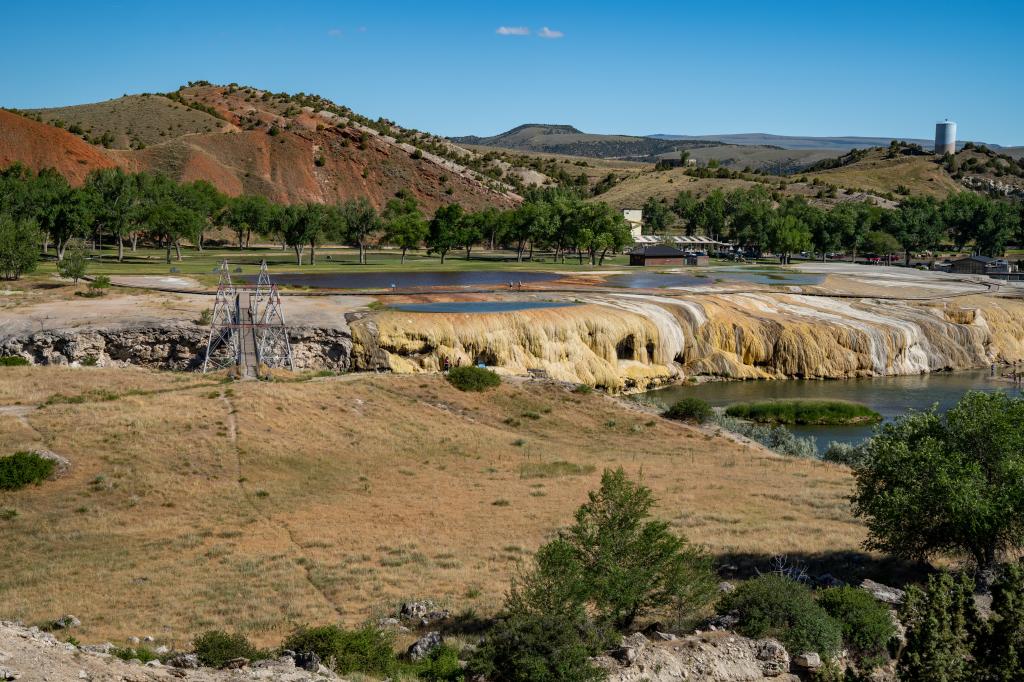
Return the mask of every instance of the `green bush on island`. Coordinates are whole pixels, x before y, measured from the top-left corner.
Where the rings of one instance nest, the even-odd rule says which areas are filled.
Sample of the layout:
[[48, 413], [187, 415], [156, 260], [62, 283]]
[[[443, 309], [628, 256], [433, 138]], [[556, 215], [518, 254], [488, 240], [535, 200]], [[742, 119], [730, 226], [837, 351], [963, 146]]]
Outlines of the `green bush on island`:
[[726, 415], [761, 423], [809, 425], [839, 425], [876, 423], [882, 420], [881, 415], [864, 405], [847, 401], [831, 400], [773, 400], [745, 403], [739, 403], [729, 406], [726, 410]]
[[35, 452], [19, 451], [10, 456], [0, 457], [0, 490], [16, 490], [32, 484], [39, 484], [54, 473], [55, 464], [52, 460], [44, 458]]

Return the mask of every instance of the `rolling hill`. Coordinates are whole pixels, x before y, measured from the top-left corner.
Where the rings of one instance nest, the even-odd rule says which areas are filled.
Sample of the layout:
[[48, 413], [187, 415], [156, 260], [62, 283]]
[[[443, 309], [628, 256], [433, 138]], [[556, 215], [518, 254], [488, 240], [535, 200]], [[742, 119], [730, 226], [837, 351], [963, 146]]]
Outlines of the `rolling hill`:
[[470, 209], [512, 206], [520, 200], [512, 185], [499, 179], [506, 174], [482, 162], [477, 154], [430, 135], [406, 129], [386, 120], [372, 121], [334, 103], [312, 95], [291, 95], [235, 85], [222, 86], [199, 82], [170, 93], [134, 95], [94, 104], [16, 112], [0, 112], [0, 165], [19, 161], [36, 169], [53, 166], [78, 184], [92, 168], [117, 165], [132, 171], [157, 171], [181, 181], [206, 179], [228, 194], [255, 193], [285, 203], [304, 201], [331, 202], [365, 195], [379, 207], [401, 189], [412, 193], [429, 212], [446, 203], [457, 202]]

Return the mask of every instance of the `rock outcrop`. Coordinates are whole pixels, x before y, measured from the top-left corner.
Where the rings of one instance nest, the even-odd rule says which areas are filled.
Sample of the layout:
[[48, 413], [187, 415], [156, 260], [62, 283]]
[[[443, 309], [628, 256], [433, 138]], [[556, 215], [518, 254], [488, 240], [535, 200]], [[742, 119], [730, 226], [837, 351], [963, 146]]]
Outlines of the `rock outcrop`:
[[[205, 355], [208, 329], [193, 325], [168, 325], [164, 326], [94, 328], [42, 331], [0, 340], [0, 355], [16, 355], [28, 358], [33, 364], [52, 365], [93, 364], [100, 366], [123, 364], [178, 370], [191, 370], [199, 367]], [[328, 328], [291, 328], [289, 332], [296, 369], [327, 369], [343, 371], [351, 368], [351, 337], [344, 330]]]
[[791, 659], [782, 644], [773, 639], [753, 640], [725, 632], [713, 632], [683, 637], [673, 640], [655, 642], [638, 633], [623, 638], [623, 646], [612, 655], [597, 657], [596, 663], [608, 672], [608, 682], [675, 682], [681, 680], [701, 680], [705, 682], [754, 682], [762, 680], [775, 680], [779, 682], [794, 682], [799, 678], [789, 673]]
[[246, 680], [273, 680], [277, 682], [340, 682], [338, 677], [322, 666], [313, 671], [300, 668], [292, 657], [243, 664], [232, 670], [218, 670], [201, 667], [193, 654], [184, 654], [170, 658], [166, 665], [154, 660], [147, 663], [123, 661], [97, 647], [78, 646], [60, 641], [51, 634], [16, 623], [0, 621], [0, 680], [64, 682], [109, 682], [131, 680], [154, 682], [179, 680], [183, 678], [196, 682], [240, 682]]

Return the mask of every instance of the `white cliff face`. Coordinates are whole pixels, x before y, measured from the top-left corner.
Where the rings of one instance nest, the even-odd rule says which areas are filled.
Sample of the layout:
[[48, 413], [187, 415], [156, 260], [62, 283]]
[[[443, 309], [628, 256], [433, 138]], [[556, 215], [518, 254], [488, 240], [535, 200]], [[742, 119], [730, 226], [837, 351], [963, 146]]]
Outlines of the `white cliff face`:
[[934, 302], [925, 302], [770, 293], [739, 293], [683, 297], [622, 293], [581, 296], [582, 305], [564, 308], [526, 310], [496, 315], [456, 315], [385, 312], [375, 316], [379, 346], [394, 371], [436, 371], [443, 358], [488, 364], [511, 374], [544, 369], [552, 378], [591, 384], [615, 390], [640, 390], [682, 375], [708, 374], [734, 378], [832, 378], [907, 374], [984, 366], [991, 362], [1024, 359], [1024, 301], [977, 296]]

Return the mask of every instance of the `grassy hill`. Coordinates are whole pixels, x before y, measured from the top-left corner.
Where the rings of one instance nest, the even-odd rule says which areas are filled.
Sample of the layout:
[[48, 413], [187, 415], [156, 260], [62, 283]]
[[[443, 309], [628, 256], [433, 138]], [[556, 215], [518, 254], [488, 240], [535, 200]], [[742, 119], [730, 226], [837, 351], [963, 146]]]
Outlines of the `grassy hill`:
[[712, 143], [695, 140], [689, 140], [684, 142], [637, 136], [589, 134], [567, 125], [535, 124], [526, 124], [500, 134], [488, 137], [471, 136], [451, 138], [455, 143], [501, 148], [524, 152], [539, 152], [572, 156], [647, 161], [654, 161], [658, 155], [675, 152], [678, 158], [678, 150], [696, 148]]
[[84, 622], [74, 634], [84, 641], [123, 641], [128, 635], [150, 633], [182, 645], [195, 633], [214, 627], [245, 632], [266, 644], [299, 624], [358, 623], [406, 599], [429, 597], [455, 608], [494, 613], [514, 571], [585, 499], [606, 467], [622, 466], [653, 488], [660, 501], [656, 513], [719, 556], [740, 553], [766, 561], [775, 554], [798, 556], [856, 552], [864, 530], [849, 514], [850, 475], [844, 467], [777, 456], [691, 426], [664, 420], [601, 395], [578, 395], [550, 384], [510, 382], [484, 394], [461, 393], [438, 376], [356, 375], [300, 381], [223, 384], [213, 377], [135, 369], [6, 368], [0, 378], [0, 432], [7, 451], [45, 447], [71, 460], [71, 470], [59, 479], [0, 496], [0, 531], [7, 558], [0, 580], [4, 617], [35, 623], [73, 612]]
[[505, 173], [484, 162], [478, 154], [463, 150], [442, 138], [403, 128], [387, 120], [372, 121], [344, 107], [314, 95], [278, 93], [232, 84], [225, 87], [198, 81], [166, 95], [134, 95], [95, 104], [3, 114], [9, 125], [0, 126], [0, 163], [21, 161], [37, 169], [54, 166], [79, 183], [90, 169], [117, 164], [132, 171], [155, 170], [179, 180], [206, 179], [227, 193], [256, 192], [280, 202], [320, 201], [326, 203], [365, 195], [379, 207], [400, 190], [410, 191], [429, 212], [446, 203], [457, 202], [473, 210], [489, 206], [510, 207], [519, 200], [512, 183], [501, 180]]
[[914, 156], [899, 156], [895, 158], [886, 158], [886, 152], [880, 149], [870, 151], [863, 159], [838, 168], [807, 174], [812, 178], [818, 178], [824, 182], [835, 184], [841, 187], [852, 187], [883, 194], [922, 194], [941, 198], [954, 191], [961, 191], [965, 188], [937, 163], [934, 155]]
[[103, 146], [116, 149], [134, 149], [157, 144], [188, 134], [217, 132], [230, 124], [206, 112], [195, 109], [161, 95], [133, 95], [98, 103], [55, 108], [26, 110], [28, 114], [36, 116], [44, 122], [61, 127]]

